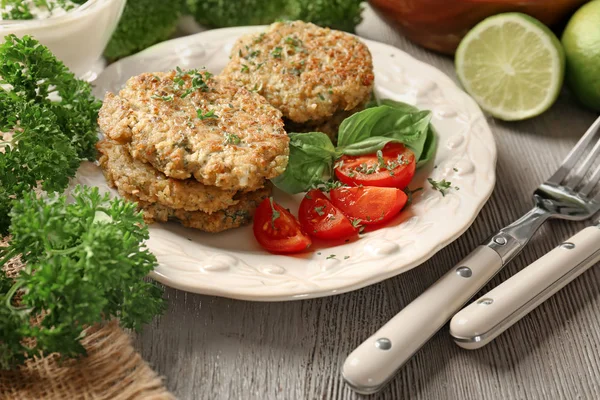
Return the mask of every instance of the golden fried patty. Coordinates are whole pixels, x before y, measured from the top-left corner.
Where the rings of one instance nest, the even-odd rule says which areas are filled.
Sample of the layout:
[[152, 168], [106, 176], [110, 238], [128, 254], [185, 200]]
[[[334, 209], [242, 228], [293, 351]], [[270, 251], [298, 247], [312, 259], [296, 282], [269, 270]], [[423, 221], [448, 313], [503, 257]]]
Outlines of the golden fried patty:
[[263, 95], [273, 106], [282, 111], [285, 118], [297, 123], [309, 123], [313, 125], [324, 122], [337, 112], [351, 110], [368, 100], [374, 81], [374, 75], [371, 55], [367, 47], [355, 36], [339, 31], [322, 28], [310, 23], [297, 21], [273, 23], [264, 33], [246, 35], [237, 40], [232, 50], [231, 59], [221, 76]]
[[169, 220], [177, 220], [184, 226], [208, 232], [214, 233], [242, 226], [250, 223], [259, 204], [271, 194], [271, 187], [269, 183], [266, 186], [256, 191], [238, 194], [235, 198], [237, 204], [211, 214], [199, 211], [193, 211], [177, 210], [166, 207], [157, 203], [150, 203], [142, 201], [129, 195], [129, 199], [137, 202], [139, 207], [143, 210], [144, 218], [147, 223], [158, 222], [165, 222]]
[[99, 125], [106, 136], [126, 146], [127, 150], [135, 159], [149, 163], [169, 177], [180, 179], [193, 177], [201, 183], [229, 190], [253, 190], [262, 186], [264, 179], [270, 179], [282, 173], [287, 165], [289, 150], [289, 139], [284, 130], [280, 112], [274, 108], [261, 96], [217, 78], [204, 71], [179, 71], [164, 73], [146, 73], [130, 78], [118, 95], [107, 93], [99, 115]]
[[179, 180], [167, 177], [162, 173], [156, 170], [149, 164], [133, 159], [130, 154], [126, 151], [125, 146], [108, 139], [104, 139], [98, 142], [96, 146], [100, 154], [99, 163], [109, 184], [117, 189], [121, 196], [132, 195], [145, 202], [156, 203], [169, 208], [190, 211], [203, 211], [209, 213], [235, 205], [239, 201], [232, 198], [236, 195], [236, 190], [225, 190], [212, 186], [207, 186], [193, 179]]

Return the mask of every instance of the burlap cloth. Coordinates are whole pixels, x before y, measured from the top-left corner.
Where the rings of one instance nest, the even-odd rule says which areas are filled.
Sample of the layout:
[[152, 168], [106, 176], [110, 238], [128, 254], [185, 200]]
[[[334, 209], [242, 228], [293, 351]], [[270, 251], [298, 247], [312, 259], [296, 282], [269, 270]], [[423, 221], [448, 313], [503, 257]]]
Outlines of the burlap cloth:
[[[123, 400], [128, 399], [170, 400], [174, 398], [165, 388], [162, 380], [149, 366], [133, 348], [129, 335], [120, 328], [115, 320], [101, 326], [97, 326], [87, 329], [86, 336], [82, 341], [89, 354], [84, 358], [58, 363], [56, 355], [31, 360], [25, 365], [12, 371], [0, 371], [0, 400], [34, 400], [49, 399], [53, 400], [90, 399]], [[9, 276], [13, 276], [23, 267], [17, 258], [5, 265], [5, 270]], [[4, 241], [0, 239], [0, 246], [5, 245]]]

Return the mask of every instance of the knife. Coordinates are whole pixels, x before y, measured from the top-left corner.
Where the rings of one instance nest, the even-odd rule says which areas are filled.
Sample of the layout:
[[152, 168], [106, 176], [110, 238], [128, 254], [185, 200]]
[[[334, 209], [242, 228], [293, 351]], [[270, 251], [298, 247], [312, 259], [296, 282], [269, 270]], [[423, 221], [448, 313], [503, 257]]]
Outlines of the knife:
[[600, 261], [600, 225], [586, 228], [563, 243], [456, 314], [451, 321], [450, 332], [458, 346], [467, 349], [478, 349], [486, 345], [542, 303], [585, 271]]

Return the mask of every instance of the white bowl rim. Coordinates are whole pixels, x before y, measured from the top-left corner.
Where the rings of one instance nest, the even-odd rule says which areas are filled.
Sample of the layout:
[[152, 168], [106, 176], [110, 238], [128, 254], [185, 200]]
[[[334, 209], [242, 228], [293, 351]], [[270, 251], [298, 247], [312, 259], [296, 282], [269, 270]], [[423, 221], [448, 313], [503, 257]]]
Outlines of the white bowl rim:
[[18, 20], [0, 20], [0, 33], [5, 28], [29, 28], [36, 27], [34, 28], [45, 27], [55, 25], [81, 17], [86, 16], [95, 11], [102, 8], [101, 6], [106, 6], [112, 2], [119, 1], [117, 0], [89, 0], [75, 9], [64, 14], [42, 19]]

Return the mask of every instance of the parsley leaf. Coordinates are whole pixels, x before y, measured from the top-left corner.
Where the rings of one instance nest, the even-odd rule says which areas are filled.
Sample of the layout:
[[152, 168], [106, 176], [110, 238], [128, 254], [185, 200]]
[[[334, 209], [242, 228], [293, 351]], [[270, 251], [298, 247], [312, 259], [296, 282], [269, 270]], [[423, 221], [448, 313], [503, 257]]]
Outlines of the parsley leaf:
[[433, 188], [433, 189], [438, 191], [444, 196], [446, 195], [446, 191], [451, 188], [452, 183], [443, 179], [440, 181], [436, 181], [431, 178], [427, 178], [428, 182], [430, 183]]
[[[102, 196], [96, 188], [77, 187], [72, 193], [73, 201], [68, 201], [66, 196], [51, 195], [47, 200], [37, 198], [34, 192], [26, 193], [12, 210], [11, 239], [8, 246], [0, 248], [0, 268], [19, 253], [26, 266], [13, 281], [0, 272], [0, 369], [22, 364], [27, 358], [58, 352], [64, 357], [74, 357], [86, 352], [80, 342], [85, 327], [115, 318], [126, 328], [138, 329], [163, 310], [162, 290], [155, 284], [142, 280], [158, 263], [142, 242], [148, 238], [148, 230], [135, 204], [121, 199], [110, 200], [108, 193]], [[17, 292], [21, 298], [16, 301]]]
[[198, 109], [197, 112], [197, 116], [200, 120], [204, 120], [210, 118], [218, 118], [218, 115], [215, 114], [214, 110], [207, 111], [205, 114], [203, 111], [204, 110]]

